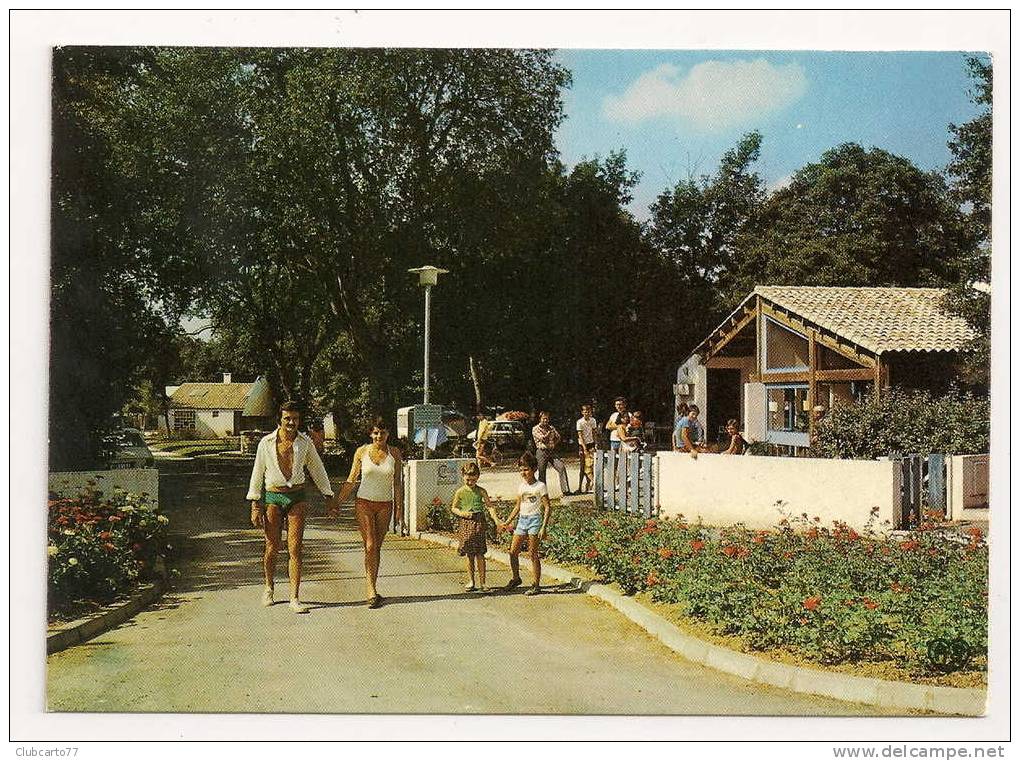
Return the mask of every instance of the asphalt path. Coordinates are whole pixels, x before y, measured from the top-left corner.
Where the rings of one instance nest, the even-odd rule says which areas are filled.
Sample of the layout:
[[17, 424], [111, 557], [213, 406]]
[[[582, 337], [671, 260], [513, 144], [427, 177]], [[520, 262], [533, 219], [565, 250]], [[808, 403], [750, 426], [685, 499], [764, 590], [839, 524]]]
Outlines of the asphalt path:
[[[55, 711], [305, 713], [412, 713], [718, 715], [874, 715], [878, 709], [761, 686], [686, 661], [611, 609], [569, 586], [549, 583], [544, 594], [528, 597], [519, 590], [482, 597], [464, 593], [465, 562], [450, 549], [408, 538], [389, 537], [384, 546], [379, 588], [387, 603], [375, 610], [365, 607], [363, 557], [349, 507], [338, 522], [325, 516], [319, 504], [305, 534], [303, 599], [312, 607], [309, 615], [294, 615], [283, 600], [270, 608], [259, 606], [261, 534], [247, 525], [243, 472], [192, 472], [183, 466], [161, 478], [161, 497], [181, 535], [174, 561], [181, 574], [162, 601], [119, 628], [48, 658], [48, 708]], [[509, 568], [490, 561], [490, 585], [508, 581]], [[286, 555], [278, 561], [277, 597], [286, 597]]]

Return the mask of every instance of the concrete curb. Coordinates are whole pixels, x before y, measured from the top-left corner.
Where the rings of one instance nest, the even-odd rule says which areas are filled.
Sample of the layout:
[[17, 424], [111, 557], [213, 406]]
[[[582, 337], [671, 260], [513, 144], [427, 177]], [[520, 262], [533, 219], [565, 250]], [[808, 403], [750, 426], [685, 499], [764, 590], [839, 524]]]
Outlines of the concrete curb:
[[166, 587], [167, 574], [164, 560], [160, 557], [157, 562], [157, 569], [159, 576], [154, 582], [141, 586], [125, 603], [111, 607], [93, 616], [74, 621], [51, 630], [47, 633], [47, 655], [51, 654], [88, 641], [109, 630], [129, 620], [162, 596]]
[[[611, 606], [671, 649], [690, 661], [755, 682], [798, 692], [887, 708], [928, 711], [965, 716], [983, 716], [986, 711], [986, 689], [958, 688], [900, 682], [855, 676], [781, 663], [713, 644], [687, 634], [670, 622], [637, 601], [608, 586], [584, 580], [565, 569], [543, 561], [542, 574], [558, 581], [569, 583]], [[427, 532], [411, 535], [425, 541], [452, 547], [457, 547], [457, 539]], [[509, 565], [509, 553], [490, 549], [485, 557]]]

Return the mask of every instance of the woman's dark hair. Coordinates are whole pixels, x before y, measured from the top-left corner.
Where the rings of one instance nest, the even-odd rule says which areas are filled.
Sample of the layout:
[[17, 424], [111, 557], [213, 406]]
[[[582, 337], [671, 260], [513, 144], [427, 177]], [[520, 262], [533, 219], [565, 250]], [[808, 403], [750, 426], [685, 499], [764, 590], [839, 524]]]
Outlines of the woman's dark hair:
[[528, 466], [533, 472], [537, 467], [537, 460], [533, 454], [526, 452], [518, 459], [517, 466], [521, 467]]
[[739, 422], [736, 418], [732, 418], [728, 420], [727, 421], [726, 425], [727, 427], [732, 426], [739, 429]]
[[377, 415], [372, 417], [368, 418], [368, 422], [366, 425], [366, 433], [370, 434], [373, 429], [377, 428], [390, 433], [390, 427], [384, 417]]

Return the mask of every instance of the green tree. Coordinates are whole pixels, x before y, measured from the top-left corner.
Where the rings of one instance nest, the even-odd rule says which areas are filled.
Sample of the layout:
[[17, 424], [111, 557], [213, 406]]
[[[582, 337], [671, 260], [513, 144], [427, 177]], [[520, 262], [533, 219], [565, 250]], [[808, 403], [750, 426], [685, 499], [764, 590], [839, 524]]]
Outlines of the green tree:
[[952, 197], [961, 207], [966, 220], [967, 246], [960, 280], [951, 290], [946, 304], [952, 311], [964, 317], [977, 334], [970, 347], [970, 356], [965, 365], [968, 380], [978, 388], [987, 389], [991, 356], [990, 337], [990, 293], [973, 284], [990, 283], [991, 273], [992, 129], [992, 88], [993, 74], [991, 61], [971, 56], [966, 63], [975, 84], [971, 94], [972, 103], [981, 107], [980, 113], [973, 119], [961, 125], [949, 124], [951, 136], [948, 145], [954, 157], [947, 167]]
[[167, 288], [162, 276], [172, 262], [154, 255], [138, 233], [143, 227], [141, 198], [136, 187], [124, 184], [110, 146], [96, 123], [92, 93], [135, 86], [138, 71], [151, 60], [145, 52], [107, 48], [61, 48], [53, 53], [53, 146], [51, 200], [51, 313], [50, 336], [50, 469], [57, 470], [96, 466], [101, 456], [100, 438], [143, 378], [146, 359], [172, 338], [186, 282]]
[[[462, 271], [491, 253], [470, 229], [501, 207], [511, 209], [521, 196], [497, 178], [544, 171], [553, 153], [552, 133], [562, 117], [559, 92], [570, 78], [546, 50], [317, 50], [157, 49], [126, 78], [90, 91], [92, 126], [101, 133], [125, 186], [139, 186], [140, 215], [147, 227], [140, 238], [181, 265], [173, 281], [195, 286], [194, 310], [207, 315], [246, 360], [258, 362], [278, 396], [315, 397], [314, 377], [328, 379], [318, 390], [352, 396], [323, 400], [331, 408], [354, 402], [365, 408], [390, 409], [419, 384], [420, 296], [406, 268], [427, 262]], [[327, 381], [348, 377], [363, 393]]]
[[694, 307], [701, 311], [718, 312], [721, 307], [716, 301], [723, 294], [727, 303], [743, 295], [735, 292], [734, 276], [739, 258], [741, 240], [753, 232], [765, 195], [764, 181], [751, 167], [759, 159], [762, 137], [757, 131], [744, 136], [736, 146], [724, 154], [714, 175], [688, 178], [660, 195], [651, 207], [652, 218], [648, 236], [652, 245], [674, 262], [687, 279], [689, 294], [702, 300]]
[[921, 171], [908, 160], [877, 148], [867, 150], [850, 142], [825, 152], [819, 160], [796, 171], [790, 184], [769, 197], [762, 210], [759, 224], [741, 241], [742, 252], [738, 266], [742, 292], [759, 283], [834, 286], [936, 286], [956, 282], [964, 243], [961, 215], [940, 175]]

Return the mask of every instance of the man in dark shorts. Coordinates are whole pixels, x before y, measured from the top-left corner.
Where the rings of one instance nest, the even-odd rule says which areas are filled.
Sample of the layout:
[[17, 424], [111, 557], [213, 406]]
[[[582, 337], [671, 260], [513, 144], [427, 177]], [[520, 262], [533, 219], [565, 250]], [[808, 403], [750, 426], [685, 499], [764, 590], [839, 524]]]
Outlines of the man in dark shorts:
[[274, 603], [274, 576], [276, 557], [280, 547], [282, 524], [287, 518], [290, 592], [290, 608], [296, 613], [308, 613], [308, 608], [300, 601], [301, 557], [303, 535], [307, 506], [305, 491], [305, 471], [306, 467], [319, 491], [327, 498], [327, 508], [332, 502], [334, 496], [322, 461], [312, 439], [298, 430], [301, 419], [300, 409], [295, 402], [287, 402], [280, 406], [280, 421], [277, 429], [260, 440], [250, 481], [247, 499], [251, 501], [251, 521], [253, 526], [262, 527], [265, 535], [264, 570], [265, 587], [262, 597], [262, 605], [268, 607]]

